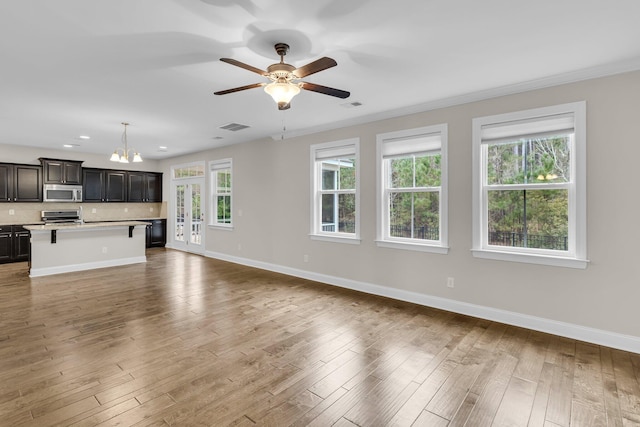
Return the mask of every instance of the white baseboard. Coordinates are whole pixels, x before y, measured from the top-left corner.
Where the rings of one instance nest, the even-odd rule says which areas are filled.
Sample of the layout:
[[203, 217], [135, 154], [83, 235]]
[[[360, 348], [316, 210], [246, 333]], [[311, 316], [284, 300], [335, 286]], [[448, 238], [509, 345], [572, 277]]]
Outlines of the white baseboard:
[[529, 315], [439, 297], [342, 278], [239, 257], [210, 251], [206, 251], [205, 256], [248, 266], [333, 285], [358, 291], [458, 313], [556, 335], [631, 352], [640, 353], [640, 337], [627, 335]]
[[138, 257], [134, 257], [101, 261], [80, 264], [76, 264], [61, 266], [37, 268], [38, 269], [31, 268], [29, 274], [30, 277], [38, 277], [56, 274], [79, 271], [89, 270], [99, 268], [111, 267], [146, 262], [146, 256], [140, 256]]

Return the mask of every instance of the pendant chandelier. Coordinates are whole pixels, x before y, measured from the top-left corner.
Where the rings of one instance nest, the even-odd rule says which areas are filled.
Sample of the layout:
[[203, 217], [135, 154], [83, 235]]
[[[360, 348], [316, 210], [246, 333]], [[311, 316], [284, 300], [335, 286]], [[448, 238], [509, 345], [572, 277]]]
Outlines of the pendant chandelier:
[[111, 161], [123, 163], [129, 163], [129, 151], [133, 151], [133, 162], [141, 162], [143, 161], [140, 154], [133, 149], [128, 149], [127, 132], [127, 127], [130, 123], [124, 122], [120, 123], [124, 126], [124, 131], [121, 140], [124, 146], [116, 149], [113, 153], [110, 158]]

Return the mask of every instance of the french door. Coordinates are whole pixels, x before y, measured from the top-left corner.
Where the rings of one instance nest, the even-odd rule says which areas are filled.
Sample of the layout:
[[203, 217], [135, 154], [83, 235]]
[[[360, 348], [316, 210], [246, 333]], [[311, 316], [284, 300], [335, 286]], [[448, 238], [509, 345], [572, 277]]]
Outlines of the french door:
[[204, 192], [204, 178], [190, 178], [177, 180], [173, 182], [173, 188], [174, 206], [172, 230], [172, 239], [174, 248], [191, 252], [200, 253], [204, 253], [204, 232], [206, 227], [204, 226], [205, 214], [203, 210], [204, 202], [203, 198]]

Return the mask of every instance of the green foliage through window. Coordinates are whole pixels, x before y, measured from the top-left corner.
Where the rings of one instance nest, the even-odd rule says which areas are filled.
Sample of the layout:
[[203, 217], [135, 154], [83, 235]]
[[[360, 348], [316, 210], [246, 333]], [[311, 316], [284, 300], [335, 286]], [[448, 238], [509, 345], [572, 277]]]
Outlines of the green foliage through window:
[[[559, 250], [568, 251], [567, 243], [569, 220], [569, 191], [562, 186], [571, 181], [570, 155], [571, 151], [571, 135], [557, 135], [559, 136], [524, 139], [506, 143], [487, 144], [487, 196], [488, 244], [493, 245]], [[509, 190], [509, 186], [521, 186], [517, 189]]]
[[411, 155], [395, 158], [387, 159], [388, 176], [389, 226], [389, 236], [394, 237], [427, 240], [439, 240], [441, 167], [441, 156], [438, 152], [429, 154]]

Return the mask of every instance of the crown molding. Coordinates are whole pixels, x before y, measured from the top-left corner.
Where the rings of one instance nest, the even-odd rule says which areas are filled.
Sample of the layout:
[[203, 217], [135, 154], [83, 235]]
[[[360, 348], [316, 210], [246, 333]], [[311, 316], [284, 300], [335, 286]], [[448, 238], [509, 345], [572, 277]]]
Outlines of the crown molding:
[[288, 129], [285, 135], [279, 134], [270, 136], [274, 140], [289, 139], [312, 134], [404, 116], [460, 105], [546, 88], [630, 72], [640, 70], [640, 56], [628, 60], [587, 68], [528, 81], [489, 89], [452, 97], [444, 98], [397, 109], [381, 112], [299, 130]]

